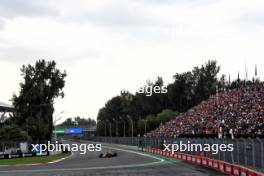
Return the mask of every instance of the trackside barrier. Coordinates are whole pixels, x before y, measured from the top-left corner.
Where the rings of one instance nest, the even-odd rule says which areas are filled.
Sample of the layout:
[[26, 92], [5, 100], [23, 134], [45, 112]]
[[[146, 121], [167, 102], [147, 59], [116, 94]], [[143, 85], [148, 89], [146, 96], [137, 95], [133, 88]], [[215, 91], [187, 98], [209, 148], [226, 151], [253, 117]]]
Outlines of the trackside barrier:
[[233, 175], [235, 176], [239, 176], [239, 167], [237, 166], [233, 166]]
[[187, 155], [187, 161], [190, 162], [192, 161], [192, 156], [191, 155]]
[[166, 155], [168, 157], [170, 157], [171, 153], [172, 152], [167, 152]]
[[231, 175], [232, 171], [232, 167], [231, 164], [227, 163], [225, 163], [225, 171], [226, 173]]
[[180, 159], [182, 159], [182, 154], [180, 153], [178, 153], [178, 159], [182, 160]]
[[219, 171], [223, 173], [225, 173], [225, 169], [224, 162], [219, 161]]
[[196, 163], [196, 159], [197, 157], [196, 156], [192, 156], [192, 163]]
[[186, 158], [186, 154], [182, 154], [182, 159], [186, 161], [187, 157]]
[[219, 172], [234, 176], [264, 176], [264, 173], [261, 173], [245, 167], [237, 165], [222, 161], [218, 160], [211, 159], [203, 156], [199, 156], [195, 155], [185, 154], [178, 152], [174, 152], [174, 153], [153, 148], [149, 147], [145, 147], [144, 150], [151, 153], [161, 155], [167, 157], [183, 160], [193, 164], [200, 165], [201, 165], [208, 168], [213, 169]]
[[243, 168], [240, 169], [241, 173], [241, 176], [246, 176], [247, 174], [247, 170]]
[[207, 163], [208, 165], [207, 160], [207, 158], [203, 157], [202, 160], [202, 165], [206, 167], [208, 166]]
[[197, 164], [200, 165], [201, 165], [201, 162], [202, 158], [198, 156], [197, 160], [196, 161]]
[[172, 157], [177, 159], [177, 155], [178, 156], [175, 152], [173, 155], [174, 156]]
[[208, 159], [208, 166], [209, 168], [213, 168], [213, 160], [212, 159]]
[[219, 170], [219, 165], [218, 161], [214, 160], [213, 161], [213, 167], [215, 170]]

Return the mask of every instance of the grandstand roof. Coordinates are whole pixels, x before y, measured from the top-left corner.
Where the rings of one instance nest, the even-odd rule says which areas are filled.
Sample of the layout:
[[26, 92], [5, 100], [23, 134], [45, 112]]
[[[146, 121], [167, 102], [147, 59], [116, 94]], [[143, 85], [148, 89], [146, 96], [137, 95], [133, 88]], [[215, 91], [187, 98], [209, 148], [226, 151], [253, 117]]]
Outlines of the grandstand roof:
[[7, 111], [7, 112], [10, 111], [8, 112], [14, 111], [14, 107], [11, 105], [9, 105], [0, 101], [0, 112]]

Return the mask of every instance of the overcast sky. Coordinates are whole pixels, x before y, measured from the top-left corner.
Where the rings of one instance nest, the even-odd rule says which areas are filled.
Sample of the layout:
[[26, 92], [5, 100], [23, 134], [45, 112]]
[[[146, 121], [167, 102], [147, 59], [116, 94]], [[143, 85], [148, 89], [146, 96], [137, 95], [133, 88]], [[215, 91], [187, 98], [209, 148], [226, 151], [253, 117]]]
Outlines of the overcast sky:
[[96, 118], [99, 109], [104, 106], [105, 102], [115, 95], [119, 94], [121, 89], [127, 89], [133, 93], [149, 79], [153, 80], [158, 76], [162, 76], [166, 83], [172, 82], [172, 76], [177, 72], [191, 70], [193, 66], [201, 65], [210, 59], [216, 59], [222, 68], [220, 73], [231, 74], [231, 79], [235, 79], [239, 71], [242, 78], [245, 74], [245, 61], [251, 78], [254, 74], [254, 67], [258, 64], [258, 74], [262, 80], [264, 76], [264, 1], [260, 0], [143, 0], [13, 0], [0, 0], [0, 101], [11, 104], [10, 100], [13, 93], [18, 93], [21, 78], [19, 70], [23, 64], [32, 64], [38, 59], [52, 59], [56, 60], [60, 69], [67, 71], [66, 85], [64, 90], [66, 95], [64, 99], [57, 100], [55, 106], [57, 113], [65, 110], [64, 117], [76, 116]]

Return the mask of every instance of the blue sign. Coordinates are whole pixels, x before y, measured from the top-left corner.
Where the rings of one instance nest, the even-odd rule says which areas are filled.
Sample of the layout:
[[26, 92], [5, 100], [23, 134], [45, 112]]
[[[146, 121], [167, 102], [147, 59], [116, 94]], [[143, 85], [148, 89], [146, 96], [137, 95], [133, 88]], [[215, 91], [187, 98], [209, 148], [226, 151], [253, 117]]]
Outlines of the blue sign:
[[66, 130], [66, 134], [82, 134], [83, 133], [83, 129], [81, 128], [69, 128]]

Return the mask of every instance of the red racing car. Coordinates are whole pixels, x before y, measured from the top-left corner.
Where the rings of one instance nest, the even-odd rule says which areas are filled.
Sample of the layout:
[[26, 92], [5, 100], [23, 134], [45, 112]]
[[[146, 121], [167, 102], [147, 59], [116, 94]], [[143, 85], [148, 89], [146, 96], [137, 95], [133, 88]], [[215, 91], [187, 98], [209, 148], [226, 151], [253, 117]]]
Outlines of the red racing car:
[[104, 153], [101, 153], [99, 156], [99, 158], [107, 158], [116, 157], [117, 155], [117, 153], [116, 152], [108, 151]]

